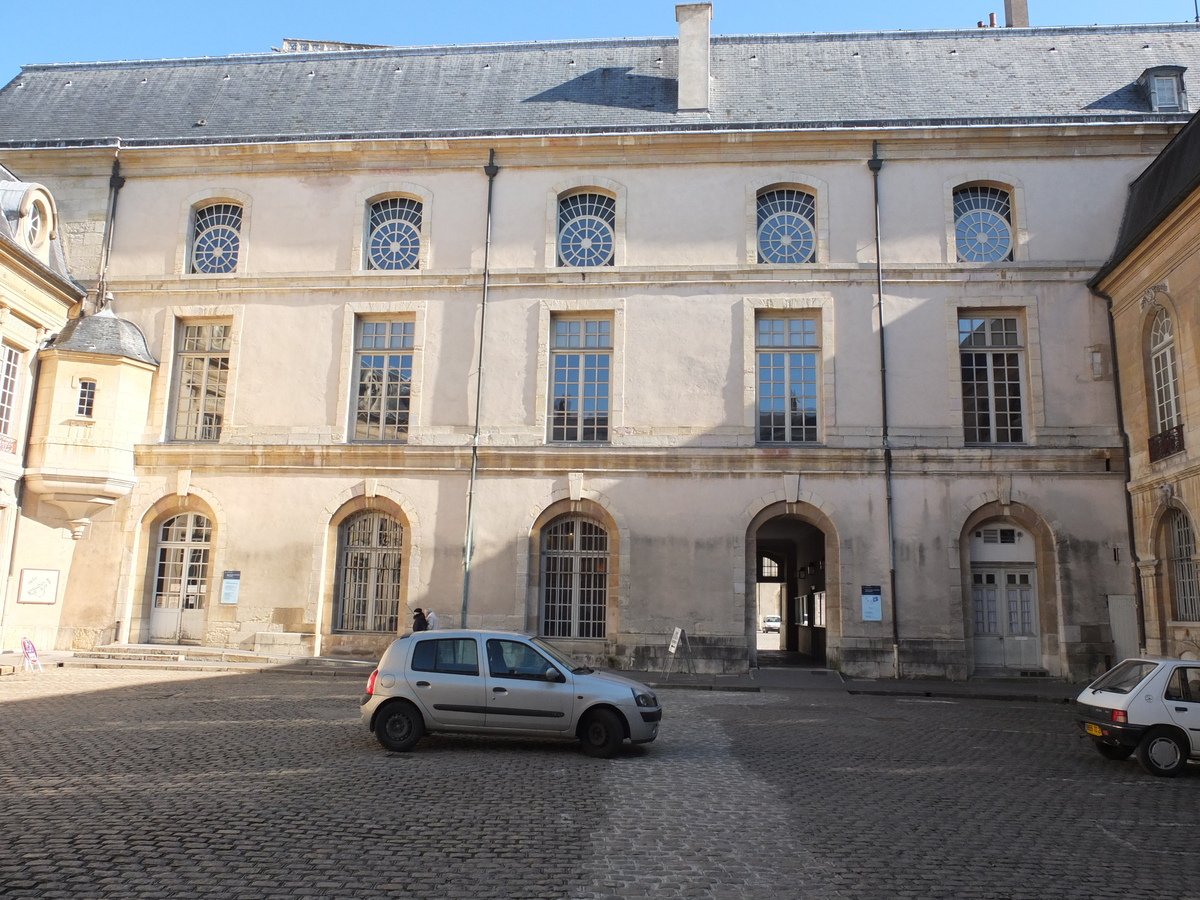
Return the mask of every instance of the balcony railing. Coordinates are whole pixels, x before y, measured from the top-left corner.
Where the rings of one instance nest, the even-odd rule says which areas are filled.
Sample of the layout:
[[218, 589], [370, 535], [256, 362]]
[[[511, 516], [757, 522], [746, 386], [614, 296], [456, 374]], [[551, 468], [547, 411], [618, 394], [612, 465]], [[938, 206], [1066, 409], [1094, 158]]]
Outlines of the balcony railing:
[[1154, 462], [1184, 451], [1183, 425], [1178, 425], [1149, 438], [1149, 453], [1150, 461]]

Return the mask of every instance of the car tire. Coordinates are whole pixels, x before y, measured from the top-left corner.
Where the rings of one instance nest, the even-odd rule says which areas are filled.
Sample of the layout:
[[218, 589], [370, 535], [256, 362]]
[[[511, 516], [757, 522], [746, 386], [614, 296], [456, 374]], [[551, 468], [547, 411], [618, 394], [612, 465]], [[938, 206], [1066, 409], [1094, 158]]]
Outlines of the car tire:
[[1179, 774], [1186, 767], [1189, 751], [1186, 741], [1173, 731], [1165, 728], [1156, 728], [1147, 733], [1137, 748], [1137, 758], [1142, 767], [1152, 775], [1163, 777], [1172, 777]]
[[1105, 758], [1110, 760], [1121, 761], [1128, 759], [1134, 752], [1135, 748], [1123, 745], [1118, 745], [1104, 744], [1097, 741], [1094, 745], [1099, 754]]
[[376, 715], [374, 726], [374, 733], [378, 741], [385, 749], [396, 752], [407, 752], [413, 749], [423, 735], [425, 730], [423, 719], [419, 711], [410, 703], [403, 701], [396, 701], [383, 706]]
[[620, 717], [611, 710], [602, 708], [589, 711], [581, 721], [578, 733], [582, 748], [586, 755], [596, 758], [610, 758], [616, 754], [624, 741], [624, 728]]

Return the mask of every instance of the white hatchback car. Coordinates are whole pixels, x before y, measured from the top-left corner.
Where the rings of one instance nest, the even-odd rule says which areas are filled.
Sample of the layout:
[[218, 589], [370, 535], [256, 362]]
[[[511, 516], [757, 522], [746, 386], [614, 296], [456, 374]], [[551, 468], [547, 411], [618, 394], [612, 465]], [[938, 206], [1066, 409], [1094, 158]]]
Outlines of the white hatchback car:
[[1080, 727], [1093, 741], [1098, 752], [1108, 759], [1123, 760], [1136, 753], [1139, 762], [1151, 775], [1174, 776], [1184, 769], [1189, 758], [1200, 759], [1200, 661], [1149, 659], [1125, 659], [1090, 685], [1077, 698], [1077, 719]]
[[636, 681], [576, 664], [543, 639], [515, 633], [443, 630], [407, 634], [390, 644], [369, 680], [361, 708], [362, 721], [387, 750], [410, 751], [426, 732], [484, 733], [578, 738], [585, 753], [597, 757], [612, 757], [626, 740], [642, 744], [656, 739], [662, 711], [654, 692]]

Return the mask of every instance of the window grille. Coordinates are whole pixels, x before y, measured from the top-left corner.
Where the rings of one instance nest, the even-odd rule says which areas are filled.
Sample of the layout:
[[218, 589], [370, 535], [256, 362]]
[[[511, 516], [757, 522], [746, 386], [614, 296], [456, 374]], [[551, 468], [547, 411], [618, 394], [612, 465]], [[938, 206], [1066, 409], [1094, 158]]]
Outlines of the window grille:
[[541, 551], [542, 617], [541, 635], [548, 637], [577, 638], [604, 638], [606, 633], [606, 615], [608, 599], [609, 542], [607, 533], [599, 524], [583, 518], [567, 518], [553, 523], [543, 532]]
[[818, 411], [820, 367], [820, 354], [817, 322], [814, 318], [794, 317], [760, 317], [757, 323], [757, 341], [758, 383], [757, 438], [759, 442], [814, 442], [818, 440]]
[[357, 326], [355, 358], [357, 393], [353, 434], [355, 441], [402, 441], [407, 438], [410, 418], [411, 386], [414, 353], [415, 323], [409, 320], [373, 321], [360, 319]]
[[575, 193], [561, 198], [559, 202], [558, 221], [558, 265], [566, 267], [586, 267], [609, 266], [614, 265], [616, 206], [614, 198], [599, 193]]
[[1200, 622], [1200, 585], [1197, 575], [1195, 538], [1188, 515], [1181, 510], [1172, 510], [1169, 515], [1170, 558], [1169, 563], [1174, 596], [1176, 617], [1179, 621]]
[[969, 186], [955, 191], [953, 198], [957, 259], [966, 262], [988, 262], [1009, 261], [1013, 260], [1013, 238], [1010, 196], [1007, 191], [987, 186]]
[[967, 444], [1020, 443], [1024, 441], [1022, 388], [1023, 350], [1018, 320], [1014, 318], [984, 317], [960, 317], [959, 332], [964, 430], [964, 439]]
[[192, 247], [192, 272], [204, 274], [226, 274], [236, 270], [240, 248], [240, 230], [242, 222], [242, 208], [237, 204], [221, 203], [197, 209], [195, 216]]
[[338, 602], [334, 618], [334, 630], [342, 632], [398, 633], [400, 621], [403, 529], [395, 519], [382, 511], [366, 510], [350, 517], [339, 528], [339, 571]]
[[367, 261], [369, 269], [384, 270], [415, 269], [419, 267], [423, 206], [418, 200], [402, 197], [392, 197], [377, 202], [371, 205], [368, 226]]
[[816, 238], [815, 233], [816, 199], [809, 193], [793, 189], [774, 189], [759, 194], [757, 202], [758, 263], [777, 264], [810, 263], [815, 260]]

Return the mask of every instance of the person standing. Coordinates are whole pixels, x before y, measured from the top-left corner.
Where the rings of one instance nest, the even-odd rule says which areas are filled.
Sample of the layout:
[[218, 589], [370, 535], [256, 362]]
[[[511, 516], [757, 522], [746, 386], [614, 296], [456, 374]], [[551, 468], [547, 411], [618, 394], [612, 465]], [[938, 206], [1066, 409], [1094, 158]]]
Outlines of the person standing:
[[428, 630], [437, 630], [439, 626], [439, 620], [437, 614], [431, 609], [426, 609], [425, 614]]
[[417, 607], [414, 612], [412, 630], [414, 632], [419, 632], [428, 630], [428, 622], [421, 608]]

